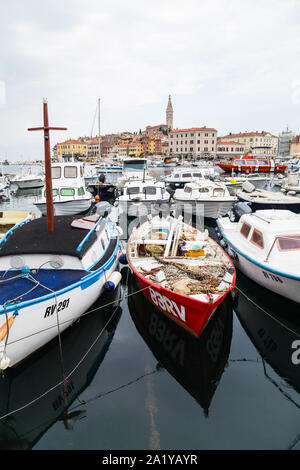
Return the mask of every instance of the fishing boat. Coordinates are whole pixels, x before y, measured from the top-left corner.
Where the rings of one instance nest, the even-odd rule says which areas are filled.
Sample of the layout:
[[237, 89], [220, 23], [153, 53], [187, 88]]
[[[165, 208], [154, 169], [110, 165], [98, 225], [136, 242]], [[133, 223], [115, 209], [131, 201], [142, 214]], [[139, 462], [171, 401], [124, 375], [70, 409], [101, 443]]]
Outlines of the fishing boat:
[[203, 211], [204, 217], [216, 219], [217, 218], [228, 213], [237, 199], [235, 196], [231, 196], [225, 183], [221, 182], [216, 182], [208, 180], [198, 180], [197, 182], [187, 183], [183, 189], [176, 189], [173, 195], [173, 200], [175, 201], [176, 205], [179, 210], [183, 209], [187, 212], [196, 213], [198, 209]]
[[[86, 212], [90, 209], [93, 202], [93, 196], [85, 187], [83, 164], [79, 162], [58, 162], [52, 164], [52, 192], [54, 211], [55, 215], [71, 215], [80, 214]], [[46, 185], [42, 191], [42, 195], [37, 197], [34, 203], [35, 205], [44, 216], [46, 213]]]
[[11, 178], [10, 183], [13, 185], [17, 185], [19, 189], [28, 189], [39, 188], [43, 187], [45, 183], [45, 179], [43, 175], [35, 175], [32, 173], [29, 173], [25, 174], [17, 175]]
[[160, 182], [150, 183], [147, 181], [132, 181], [125, 184], [123, 192], [116, 200], [116, 202], [122, 211], [132, 217], [139, 217], [144, 215], [158, 213], [162, 204], [168, 204], [170, 199], [170, 195], [167, 191], [164, 183]]
[[282, 192], [277, 192], [263, 189], [255, 188], [255, 186], [248, 182], [243, 184], [242, 189], [237, 191], [236, 195], [239, 201], [243, 202], [247, 202], [251, 207], [253, 212], [258, 210], [271, 209], [275, 209], [290, 210], [296, 213], [300, 213], [300, 198], [295, 192], [295, 195], [290, 194], [286, 194]]
[[232, 171], [240, 173], [246, 172], [249, 173], [255, 173], [259, 172], [266, 173], [283, 173], [287, 170], [287, 165], [282, 163], [278, 161], [274, 158], [270, 158], [266, 156], [258, 158], [259, 157], [252, 156], [247, 153], [243, 158], [235, 157], [229, 162], [228, 161], [216, 162], [217, 167], [218, 166], [226, 172], [232, 172]]
[[299, 303], [300, 299], [300, 277], [299, 273], [300, 253], [300, 215], [286, 210], [259, 210], [253, 213], [242, 214], [238, 222], [232, 222], [228, 216], [218, 219], [217, 224], [222, 244], [230, 255], [241, 272], [260, 285], [282, 296]]
[[147, 159], [136, 158], [123, 159], [123, 164], [122, 175], [117, 179], [116, 184], [116, 196], [123, 193], [124, 188], [125, 184], [135, 181], [144, 181], [152, 184], [155, 182], [155, 178], [150, 175], [148, 168], [148, 163]]
[[4, 238], [7, 232], [16, 225], [28, 220], [32, 220], [34, 218], [34, 214], [28, 211], [1, 211], [0, 214], [0, 240]]
[[43, 101], [44, 127], [34, 128], [28, 130], [44, 130], [46, 189], [47, 217], [23, 221], [10, 229], [0, 243], [1, 270], [0, 275], [0, 369], [16, 365], [61, 333], [76, 319], [86, 311], [106, 289], [114, 289], [120, 281], [120, 275], [118, 271], [119, 233], [116, 227], [108, 217], [108, 210], [102, 214], [96, 213], [88, 217], [79, 218], [75, 216], [54, 216], [52, 190], [49, 129], [64, 129], [49, 127], [47, 101]]
[[215, 173], [213, 167], [207, 168], [200, 168], [196, 170], [195, 168], [189, 169], [188, 168], [184, 169], [178, 169], [174, 170], [171, 174], [164, 177], [163, 181], [173, 190], [184, 188], [187, 183], [196, 182], [205, 178], [213, 177]]
[[208, 230], [202, 232], [183, 222], [182, 217], [176, 219], [172, 217], [148, 216], [148, 220], [137, 228], [134, 228], [127, 244], [127, 261], [143, 294], [161, 311], [170, 318], [195, 336], [199, 336], [207, 325], [216, 309], [226, 297], [234, 288], [236, 277], [234, 266], [228, 255], [224, 251], [215, 241], [208, 237]]
[[146, 299], [142, 292], [138, 292], [138, 287], [132, 274], [128, 283], [128, 302], [129, 312], [137, 330], [157, 360], [161, 370], [165, 370], [199, 403], [208, 417], [209, 408], [227, 363], [231, 346], [233, 317], [232, 304], [228, 296], [217, 309], [211, 320], [200, 337], [195, 338], [165, 315], [156, 307]]

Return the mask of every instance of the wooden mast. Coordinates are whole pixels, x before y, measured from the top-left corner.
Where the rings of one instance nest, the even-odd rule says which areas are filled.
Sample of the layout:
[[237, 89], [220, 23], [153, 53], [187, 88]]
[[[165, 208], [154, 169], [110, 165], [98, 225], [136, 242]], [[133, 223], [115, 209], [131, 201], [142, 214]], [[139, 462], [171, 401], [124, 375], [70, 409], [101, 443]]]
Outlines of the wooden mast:
[[61, 127], [49, 127], [48, 114], [47, 100], [45, 97], [43, 100], [43, 110], [44, 126], [35, 128], [28, 128], [28, 131], [43, 130], [44, 132], [44, 140], [45, 162], [45, 172], [46, 194], [47, 220], [47, 228], [48, 232], [54, 232], [54, 217], [53, 202], [52, 187], [51, 164], [50, 141], [50, 130], [67, 130], [67, 128]]

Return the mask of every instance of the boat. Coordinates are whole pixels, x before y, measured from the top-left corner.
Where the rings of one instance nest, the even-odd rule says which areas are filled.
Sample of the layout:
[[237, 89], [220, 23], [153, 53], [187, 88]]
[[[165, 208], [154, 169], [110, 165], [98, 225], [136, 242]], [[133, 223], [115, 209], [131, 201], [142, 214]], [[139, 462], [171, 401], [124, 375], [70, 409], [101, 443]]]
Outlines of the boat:
[[207, 168], [200, 168], [196, 170], [195, 168], [178, 169], [174, 170], [171, 174], [163, 178], [163, 181], [173, 190], [184, 188], [186, 183], [196, 182], [205, 178], [213, 177], [215, 173], [213, 167]]
[[144, 181], [152, 184], [155, 182], [155, 178], [149, 174], [148, 165], [147, 159], [137, 158], [129, 158], [123, 160], [122, 175], [117, 179], [116, 183], [116, 196], [123, 193], [124, 188], [125, 184], [134, 181]]
[[166, 316], [145, 297], [142, 292], [138, 292], [138, 286], [132, 274], [128, 282], [128, 302], [129, 312], [137, 331], [150, 349], [158, 363], [158, 371], [166, 370], [197, 402], [203, 409], [206, 417], [208, 415], [210, 405], [228, 361], [232, 337], [233, 314], [232, 307], [232, 301], [227, 297], [218, 308], [203, 333], [198, 339], [194, 337]]
[[266, 176], [252, 174], [246, 175], [248, 174], [242, 175], [244, 174], [237, 176], [233, 175], [230, 177], [224, 177], [224, 181], [228, 189], [230, 194], [235, 196], [238, 190], [241, 190], [244, 183], [247, 181], [254, 185], [254, 187], [260, 189], [264, 188], [267, 184], [271, 182], [271, 181], [270, 177]]
[[174, 157], [165, 157], [162, 164], [157, 165], [159, 166], [168, 167], [176, 167], [178, 164], [178, 159]]
[[149, 183], [148, 181], [136, 181], [131, 181], [125, 184], [123, 194], [117, 197], [116, 202], [122, 211], [131, 217], [138, 217], [146, 215], [150, 213], [157, 214], [161, 209], [162, 204], [168, 205], [170, 199], [170, 195], [167, 191], [164, 183], [160, 182]]
[[83, 169], [83, 175], [86, 188], [87, 187], [90, 185], [97, 184], [99, 180], [99, 176], [97, 171], [95, 165], [84, 164]]
[[61, 351], [58, 341], [52, 341], [17, 367], [9, 369], [2, 373], [1, 381], [0, 418], [2, 424], [0, 432], [0, 449], [5, 450], [26, 450], [34, 448], [47, 432], [51, 432], [55, 425], [63, 428], [69, 432], [76, 431], [79, 421], [92, 413], [91, 409], [81, 402], [80, 398], [84, 392], [91, 393], [90, 398], [94, 398], [94, 394], [91, 384], [95, 382], [111, 345], [122, 311], [117, 300], [120, 295], [120, 288], [113, 292], [103, 295], [92, 307], [92, 312], [81, 317], [80, 322], [76, 322], [61, 335]]
[[208, 237], [208, 231], [200, 231], [183, 222], [182, 217], [176, 219], [172, 217], [148, 216], [148, 220], [139, 226], [133, 229], [127, 245], [127, 261], [134, 275], [139, 288], [151, 303], [155, 305], [158, 309], [193, 335], [197, 337], [201, 334], [212, 317], [216, 309], [225, 299], [228, 293], [232, 291], [235, 285], [236, 275], [233, 264], [229, 257], [215, 241]]
[[28, 189], [39, 188], [43, 187], [45, 183], [45, 179], [43, 175], [35, 175], [31, 173], [27, 173], [27, 174], [16, 175], [10, 179], [10, 184], [13, 185], [17, 185], [19, 189]]
[[231, 196], [225, 183], [206, 180], [199, 180], [194, 182], [185, 184], [184, 189], [177, 189], [172, 196], [178, 210], [184, 209], [185, 212], [190, 212], [194, 215], [199, 209], [204, 217], [216, 219], [217, 218], [228, 213], [237, 199], [235, 196]]
[[276, 184], [277, 185], [281, 187], [280, 191], [288, 195], [299, 195], [300, 191], [300, 175], [297, 173], [289, 173], [285, 178], [277, 179]]
[[299, 303], [300, 299], [300, 277], [299, 273], [300, 253], [300, 215], [287, 210], [278, 210], [260, 210], [243, 214], [237, 222], [232, 222], [229, 217], [224, 217], [217, 220], [217, 225], [219, 236], [223, 245], [239, 270], [256, 283], [282, 296]]
[[258, 210], [269, 209], [275, 209], [290, 210], [296, 213], [300, 213], [300, 199], [297, 195], [285, 194], [281, 192], [277, 192], [263, 189], [255, 188], [255, 186], [248, 182], [243, 184], [242, 189], [237, 191], [236, 195], [239, 201], [243, 202], [247, 202], [251, 207], [253, 212]]
[[267, 156], [261, 157], [252, 156], [247, 153], [243, 158], [237, 157], [232, 158], [230, 162], [226, 161], [216, 162], [217, 167], [218, 166], [226, 172], [232, 172], [232, 171], [240, 173], [242, 172], [255, 173], [259, 172], [266, 173], [283, 173], [287, 170], [287, 165], [280, 162], [273, 158]]
[[66, 129], [49, 127], [47, 102], [45, 98], [43, 102], [44, 127], [32, 128], [28, 130], [44, 130], [45, 161], [47, 216], [23, 221], [11, 228], [0, 242], [0, 255], [1, 263], [0, 280], [0, 368], [3, 369], [17, 365], [34, 352], [59, 335], [90, 307], [106, 289], [113, 290], [121, 280], [118, 270], [119, 258], [119, 233], [117, 228], [109, 218], [107, 210], [82, 218], [75, 216], [54, 216], [52, 193], [49, 129]]
[[[54, 211], [55, 215], [71, 215], [80, 214], [86, 212], [90, 209], [93, 202], [93, 195], [85, 188], [85, 183], [82, 163], [72, 161], [74, 162], [58, 162], [52, 164], [52, 192]], [[42, 195], [37, 197], [34, 203], [35, 205], [44, 216], [46, 213], [46, 186], [43, 187]]]
[[31, 220], [34, 218], [34, 214], [28, 211], [1, 211], [0, 214], [0, 240], [4, 238], [8, 231], [16, 225], [20, 224], [29, 220]]

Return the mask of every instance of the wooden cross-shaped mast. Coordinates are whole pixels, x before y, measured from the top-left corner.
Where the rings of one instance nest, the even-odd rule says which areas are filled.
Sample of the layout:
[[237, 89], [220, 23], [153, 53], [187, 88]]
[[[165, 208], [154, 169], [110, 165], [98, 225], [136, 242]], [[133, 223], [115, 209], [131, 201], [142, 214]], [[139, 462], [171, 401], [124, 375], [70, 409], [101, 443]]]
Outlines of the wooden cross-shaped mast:
[[54, 232], [54, 217], [53, 202], [52, 187], [51, 166], [50, 143], [50, 130], [67, 130], [67, 128], [59, 127], [49, 127], [48, 115], [47, 100], [45, 97], [43, 100], [43, 108], [44, 126], [35, 128], [28, 128], [28, 131], [44, 130], [44, 139], [45, 161], [45, 172], [46, 194], [47, 220], [47, 228], [48, 232]]

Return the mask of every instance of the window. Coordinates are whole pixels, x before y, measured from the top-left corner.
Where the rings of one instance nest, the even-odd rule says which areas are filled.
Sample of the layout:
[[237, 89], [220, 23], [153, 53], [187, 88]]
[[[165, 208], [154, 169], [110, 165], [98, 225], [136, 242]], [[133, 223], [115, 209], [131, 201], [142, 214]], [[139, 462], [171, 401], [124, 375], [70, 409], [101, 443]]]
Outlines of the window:
[[138, 194], [139, 192], [139, 187], [134, 187], [130, 188], [127, 188], [127, 194], [131, 195], [132, 194]]
[[244, 222], [240, 230], [240, 233], [246, 238], [248, 238], [249, 232], [250, 234], [251, 227], [250, 225]]
[[75, 166], [66, 166], [64, 169], [64, 177], [67, 178], [77, 178], [77, 167]]
[[85, 194], [84, 188], [83, 187], [79, 187], [81, 188], [78, 188], [78, 196], [81, 196]]
[[61, 167], [52, 167], [51, 171], [52, 177], [52, 179], [57, 179], [61, 177]]
[[75, 190], [72, 188], [61, 188], [60, 193], [61, 196], [74, 196], [75, 194]]
[[262, 233], [256, 229], [254, 229], [250, 240], [252, 243], [260, 248], [264, 248], [264, 242]]
[[277, 245], [279, 250], [282, 251], [291, 251], [300, 249], [300, 235], [284, 235], [286, 236], [282, 236], [277, 239]]
[[154, 187], [149, 186], [151, 187], [145, 187], [143, 191], [146, 194], [155, 195], [156, 193], [156, 188]]
[[185, 186], [184, 191], [186, 193], [191, 193], [192, 192], [192, 188], [188, 186]]
[[[52, 189], [52, 193], [53, 197], [57, 196], [58, 194], [58, 190], [56, 189]], [[44, 195], [46, 198], [46, 191], [44, 191]]]
[[200, 177], [201, 179], [202, 175], [201, 173], [193, 173], [193, 176], [196, 177]]
[[192, 176], [191, 173], [185, 173], [183, 174], [182, 175], [183, 178], [188, 178]]

